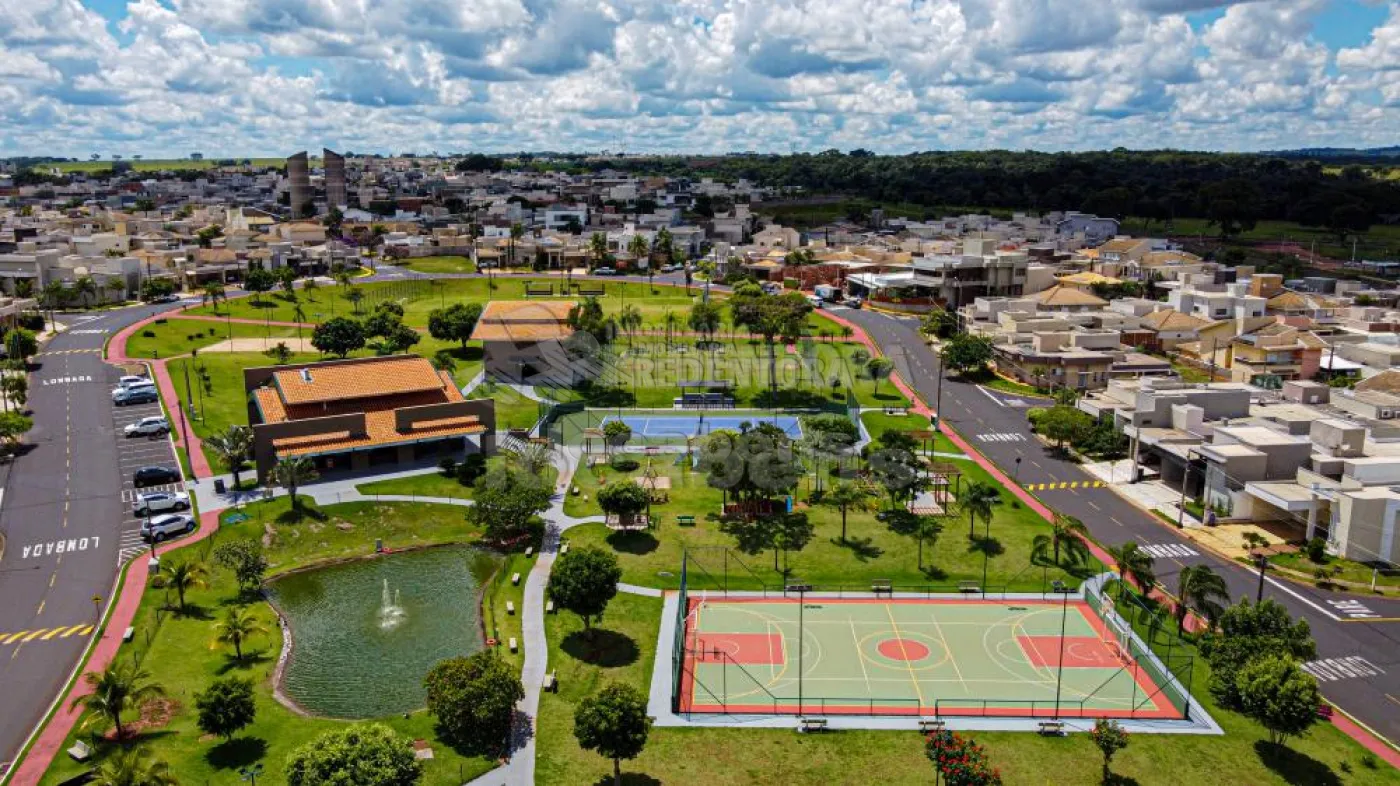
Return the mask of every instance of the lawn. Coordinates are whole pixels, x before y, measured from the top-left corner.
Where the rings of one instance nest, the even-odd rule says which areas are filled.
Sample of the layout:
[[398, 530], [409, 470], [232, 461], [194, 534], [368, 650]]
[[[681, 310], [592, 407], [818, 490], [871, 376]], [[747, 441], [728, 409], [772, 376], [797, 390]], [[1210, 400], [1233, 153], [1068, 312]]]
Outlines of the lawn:
[[[641, 757], [623, 763], [624, 783], [644, 784], [704, 782], [716, 786], [745, 786], [760, 784], [883, 784], [919, 786], [933, 782], [932, 767], [923, 754], [923, 738], [912, 731], [846, 731], [799, 735], [790, 729], [707, 728], [653, 728]], [[1213, 706], [1208, 695], [1198, 695], [1227, 733], [1223, 736], [1134, 734], [1113, 762], [1114, 783], [1143, 785], [1229, 783], [1257, 786], [1367, 784], [1400, 784], [1400, 774], [1382, 764], [1378, 770], [1364, 766], [1362, 749], [1330, 725], [1322, 724], [1281, 751], [1268, 744], [1265, 731], [1251, 721]], [[573, 734], [573, 713], [580, 700], [614, 680], [648, 691], [662, 609], [661, 600], [619, 594], [611, 603], [593, 643], [581, 635], [578, 619], [565, 613], [546, 618], [550, 667], [559, 676], [559, 693], [541, 695], [536, 775], [540, 786], [611, 783], [611, 762], [578, 747]], [[1009, 786], [1099, 783], [1101, 758], [1086, 734], [1056, 738], [1027, 733], [974, 733]], [[1198, 694], [1205, 694], [1207, 668], [1198, 658], [1194, 678]]]
[[458, 482], [455, 477], [444, 476], [439, 470], [403, 477], [369, 482], [356, 485], [356, 490], [366, 495], [405, 495], [447, 498], [470, 498], [473, 489]]
[[[683, 552], [690, 548], [695, 564], [702, 565], [717, 585], [725, 571], [730, 588], [780, 587], [786, 579], [774, 567], [774, 552], [743, 553], [718, 519], [722, 492], [708, 486], [704, 475], [675, 464], [673, 454], [652, 458], [657, 474], [672, 479], [668, 503], [652, 505], [652, 515], [661, 522], [658, 528], [642, 532], [613, 532], [601, 523], [570, 529], [568, 539], [579, 545], [596, 545], [616, 552], [628, 583], [665, 588], [677, 588]], [[919, 567], [916, 543], [911, 537], [894, 533], [871, 512], [848, 511], [848, 541], [840, 542], [841, 518], [838, 509], [805, 504], [815, 476], [805, 476], [796, 494], [796, 509], [807, 513], [816, 531], [804, 550], [785, 555], [791, 575], [824, 588], [842, 586], [867, 591], [872, 579], [890, 579], [897, 585], [950, 587], [961, 581], [983, 581], [983, 523], [977, 523], [977, 541], [969, 540], [967, 515], [954, 515], [945, 520], [945, 529], [935, 542], [924, 544], [924, 569]], [[1033, 537], [1051, 530], [1039, 516], [1003, 495], [1006, 501], [994, 509], [986, 584], [995, 589], [1008, 585], [1033, 592], [1057, 578], [1077, 585], [1077, 580], [1062, 570], [1030, 564]], [[572, 482], [581, 492], [566, 499], [565, 512], [574, 516], [602, 515], [595, 498], [602, 485], [638, 477], [645, 471], [647, 458], [633, 453], [641, 468], [628, 474], [605, 466], [579, 471]], [[973, 462], [956, 462], [964, 484], [971, 480], [991, 481]], [[683, 514], [696, 516], [695, 526], [679, 526], [676, 517]], [[727, 556], [715, 551], [696, 551], [709, 546], [728, 549]], [[707, 581], [698, 570], [692, 573], [692, 583]], [[883, 506], [886, 500], [875, 498], [872, 503]]]
[[[272, 610], [263, 601], [240, 598], [230, 573], [211, 564], [208, 586], [188, 593], [189, 613], [158, 612], [167, 602], [166, 593], [152, 590], [145, 595], [135, 621], [136, 643], [123, 648], [122, 657], [139, 656], [177, 705], [169, 724], [141, 733], [157, 758], [167, 761], [183, 784], [237, 783], [237, 768], [261, 761], [266, 769], [258, 782], [275, 785], [286, 783], [282, 763], [292, 750], [324, 731], [344, 727], [344, 722], [297, 716], [272, 699], [271, 675], [283, 642]], [[248, 521], [223, 527], [215, 538], [192, 547], [180, 556], [206, 559], [213, 544], [233, 538], [261, 538], [269, 526], [273, 533], [266, 551], [273, 572], [283, 572], [327, 559], [366, 555], [373, 551], [376, 538], [393, 548], [452, 542], [472, 542], [478, 534], [467, 526], [459, 508], [433, 505], [354, 503], [317, 509], [308, 504], [308, 514], [297, 522], [292, 519], [286, 497], [247, 506]], [[196, 727], [193, 695], [215, 678], [232, 672], [254, 679], [258, 719], [228, 744], [204, 739]], [[455, 786], [494, 767], [494, 759], [460, 755], [435, 738], [433, 718], [423, 712], [380, 719], [406, 737], [432, 741], [436, 759], [427, 762], [423, 784]], [[237, 663], [224, 648], [210, 649], [212, 621], [227, 605], [246, 603], [270, 631], [254, 639], [244, 664]], [[84, 767], [60, 755], [41, 783], [56, 784], [80, 772]], [[103, 725], [98, 723], [72, 737], [88, 739]], [[106, 753], [106, 746], [98, 746], [98, 761]]]
[[1377, 591], [1393, 591], [1400, 587], [1400, 574], [1393, 571], [1374, 571], [1369, 565], [1335, 556], [1327, 555], [1323, 563], [1314, 563], [1303, 551], [1270, 556], [1270, 563], [1313, 577], [1319, 569], [1326, 571], [1329, 578], [1369, 587], [1374, 579]]
[[[926, 417], [911, 413], [903, 415], [889, 415], [875, 410], [861, 413], [861, 419], [872, 440], [877, 440], [886, 431], [899, 431], [906, 432], [931, 430], [931, 424]], [[962, 450], [955, 445], [945, 434], [936, 431], [932, 443], [932, 448], [935, 452], [963, 454]]]
[[400, 267], [406, 267], [417, 272], [434, 274], [445, 273], [471, 273], [476, 272], [475, 264], [465, 256], [450, 255], [452, 256], [430, 256], [398, 259], [388, 258], [384, 262]]
[[[168, 358], [191, 353], [233, 338], [253, 338], [294, 339], [298, 332], [296, 328], [256, 325], [244, 323], [218, 323], [201, 320], [182, 319], [175, 317], [149, 324], [131, 336], [127, 341], [126, 354], [132, 358]], [[300, 331], [303, 337], [310, 337], [310, 329]]]

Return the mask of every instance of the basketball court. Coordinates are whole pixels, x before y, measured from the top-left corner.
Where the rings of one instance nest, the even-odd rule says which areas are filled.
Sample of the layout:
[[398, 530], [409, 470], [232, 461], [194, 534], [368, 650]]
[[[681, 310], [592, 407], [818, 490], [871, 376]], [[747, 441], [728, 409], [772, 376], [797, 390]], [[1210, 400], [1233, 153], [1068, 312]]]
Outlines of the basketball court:
[[1087, 601], [1077, 596], [998, 600], [946, 598], [817, 598], [699, 597], [693, 593], [686, 601], [677, 708], [682, 713], [813, 714], [1183, 719], [1188, 699], [1160, 662], [1146, 653], [1104, 596]]

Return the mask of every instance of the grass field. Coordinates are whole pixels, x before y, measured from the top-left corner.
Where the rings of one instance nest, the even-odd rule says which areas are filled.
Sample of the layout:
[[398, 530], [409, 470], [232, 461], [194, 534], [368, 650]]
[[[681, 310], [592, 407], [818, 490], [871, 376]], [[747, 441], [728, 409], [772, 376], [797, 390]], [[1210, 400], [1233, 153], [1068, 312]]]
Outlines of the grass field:
[[[872, 440], [877, 441], [882, 433], [889, 430], [908, 432], [931, 430], [931, 423], [927, 418], [912, 413], [904, 415], [889, 415], [877, 411], [861, 412], [861, 419]], [[944, 433], [936, 432], [932, 441], [932, 450], [936, 452], [960, 454], [964, 453]]]
[[[219, 323], [207, 321], [182, 319], [175, 317], [162, 322], [152, 323], [134, 334], [128, 339], [126, 350], [128, 356], [134, 358], [168, 358], [180, 355], [186, 355], [232, 338], [263, 338], [286, 339], [295, 338], [298, 332], [296, 328], [257, 325], [244, 323]], [[301, 336], [310, 337], [310, 329], [301, 329]]]
[[408, 268], [417, 272], [434, 274], [449, 273], [471, 273], [476, 272], [476, 266], [471, 260], [463, 256], [450, 255], [452, 256], [432, 256], [386, 260], [396, 266]]
[[[262, 761], [266, 769], [258, 782], [276, 786], [286, 783], [283, 761], [292, 750], [324, 731], [345, 726], [343, 722], [297, 716], [272, 699], [271, 675], [283, 641], [271, 609], [264, 602], [240, 596], [230, 573], [211, 564], [208, 586], [189, 591], [187, 613], [156, 612], [168, 603], [164, 592], [148, 591], [135, 619], [136, 643], [123, 648], [123, 658], [139, 652], [146, 667], [176, 703], [172, 721], [160, 728], [143, 731], [138, 739], [149, 743], [156, 757], [168, 762], [182, 784], [237, 783], [237, 768]], [[376, 537], [392, 548], [451, 542], [471, 542], [478, 535], [467, 526], [458, 507], [428, 505], [355, 503], [318, 509], [307, 500], [308, 516], [293, 522], [285, 496], [271, 501], [247, 506], [248, 521], [223, 527], [214, 539], [192, 547], [177, 558], [206, 557], [211, 546], [232, 539], [257, 539], [271, 526], [274, 535], [266, 551], [274, 574], [328, 559], [367, 555], [373, 551]], [[205, 739], [197, 729], [193, 696], [213, 679], [230, 673], [254, 679], [258, 715], [254, 724], [227, 742]], [[396, 716], [379, 719], [407, 738], [432, 740], [436, 758], [427, 763], [423, 784], [453, 786], [493, 768], [496, 761], [477, 756], [461, 756], [435, 738], [433, 719], [422, 711], [406, 717]], [[254, 640], [242, 665], [224, 648], [210, 648], [213, 621], [229, 605], [247, 605], [270, 631]], [[41, 783], [56, 784], [86, 768], [65, 756], [58, 757]], [[70, 738], [88, 739], [104, 725], [97, 723]], [[97, 761], [110, 749], [99, 743]]]

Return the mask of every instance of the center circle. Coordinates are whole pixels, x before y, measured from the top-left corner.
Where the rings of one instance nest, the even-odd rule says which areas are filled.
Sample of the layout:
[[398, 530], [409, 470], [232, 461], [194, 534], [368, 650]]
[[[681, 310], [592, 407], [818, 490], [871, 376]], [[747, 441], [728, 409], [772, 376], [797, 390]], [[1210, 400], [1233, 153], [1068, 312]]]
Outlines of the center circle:
[[926, 659], [930, 653], [929, 648], [924, 644], [904, 638], [894, 638], [880, 641], [877, 646], [877, 650], [881, 656], [893, 660], [911, 662]]

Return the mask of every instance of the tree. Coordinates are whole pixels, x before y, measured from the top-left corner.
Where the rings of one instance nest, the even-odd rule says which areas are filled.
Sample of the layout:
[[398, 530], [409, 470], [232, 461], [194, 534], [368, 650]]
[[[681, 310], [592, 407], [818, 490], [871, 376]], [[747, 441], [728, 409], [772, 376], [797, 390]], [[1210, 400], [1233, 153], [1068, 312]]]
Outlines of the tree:
[[625, 446], [633, 434], [631, 427], [625, 422], [621, 420], [610, 420], [603, 426], [603, 435], [605, 444], [609, 447], [618, 448]]
[[1120, 580], [1129, 577], [1145, 595], [1154, 587], [1156, 580], [1153, 564], [1154, 558], [1133, 541], [1129, 541], [1117, 546], [1111, 546], [1106, 549], [1116, 563]]
[[1055, 441], [1058, 449], [1064, 450], [1066, 442], [1077, 442], [1092, 430], [1094, 423], [1091, 416], [1075, 408], [1061, 405], [1057, 405], [1037, 414], [1034, 420], [1036, 429], [1046, 437]]
[[607, 259], [609, 255], [606, 233], [596, 232], [589, 237], [588, 249], [595, 268], [602, 265]]
[[722, 309], [716, 302], [704, 301], [694, 304], [690, 310], [687, 321], [689, 328], [693, 331], [703, 334], [707, 342], [713, 340], [713, 336], [720, 328], [722, 320]]
[[992, 518], [994, 506], [1002, 504], [1000, 493], [996, 486], [982, 481], [972, 481], [966, 485], [958, 499], [959, 506], [969, 514], [969, 538], [975, 537], [975, 522], [980, 519], [984, 524], [989, 524]]
[[640, 329], [643, 323], [643, 317], [640, 309], [633, 305], [628, 305], [623, 307], [618, 317], [618, 324], [621, 329], [629, 334], [629, 347], [636, 330]]
[[432, 310], [429, 314], [428, 321], [429, 334], [436, 339], [444, 341], [458, 341], [464, 350], [481, 315], [483, 308], [482, 303], [455, 303], [445, 308]]
[[178, 782], [172, 773], [167, 763], [153, 758], [149, 749], [144, 746], [117, 748], [104, 758], [95, 775], [88, 783], [92, 786], [177, 786]]
[[230, 677], [213, 681], [207, 689], [194, 697], [198, 714], [197, 725], [201, 731], [230, 740], [233, 734], [253, 723], [256, 713], [252, 680]]
[[894, 365], [892, 361], [884, 357], [875, 357], [866, 362], [865, 369], [866, 373], [875, 382], [874, 395], [878, 397], [879, 393], [879, 387], [881, 380], [888, 378], [892, 373], [894, 369]]
[[1306, 619], [1293, 620], [1284, 607], [1271, 599], [1255, 605], [1245, 599], [1225, 610], [1220, 618], [1218, 628], [1201, 639], [1201, 651], [1208, 661], [1211, 671], [1209, 689], [1219, 703], [1229, 708], [1238, 709], [1243, 705], [1238, 688], [1237, 676], [1250, 661], [1265, 654], [1285, 655], [1300, 662], [1316, 658], [1316, 648]]
[[38, 343], [34, 333], [23, 328], [16, 328], [9, 331], [5, 337], [5, 347], [9, 358], [17, 363], [21, 363], [38, 352]]
[[365, 346], [366, 340], [364, 329], [360, 322], [346, 317], [335, 317], [315, 327], [310, 343], [318, 350], [325, 353], [334, 354], [341, 358]]
[[435, 716], [444, 739], [454, 744], [474, 751], [495, 752], [500, 750], [509, 735], [516, 705], [525, 695], [518, 670], [491, 651], [483, 651], [469, 657], [457, 657], [438, 662], [423, 679], [427, 692], [427, 709]]
[[550, 507], [551, 490], [539, 477], [503, 466], [490, 471], [475, 481], [474, 503], [465, 513], [468, 522], [482, 529], [490, 540], [505, 540], [524, 532], [534, 517]]
[[300, 510], [300, 501], [298, 495], [299, 487], [316, 479], [318, 475], [312, 460], [304, 456], [294, 456], [287, 458], [281, 459], [274, 465], [271, 474], [274, 483], [289, 492], [292, 510]]
[[286, 774], [289, 786], [413, 786], [422, 778], [422, 764], [417, 760], [410, 740], [400, 737], [383, 724], [359, 724], [327, 732], [295, 750], [287, 759]]
[[268, 567], [268, 562], [258, 542], [250, 539], [241, 539], [221, 542], [212, 552], [212, 558], [219, 565], [233, 572], [240, 589], [246, 592], [254, 590], [260, 585]]
[[1242, 668], [1235, 678], [1242, 712], [1268, 729], [1271, 743], [1282, 746], [1289, 737], [1304, 734], [1317, 721], [1317, 709], [1321, 700], [1315, 677], [1302, 670], [1296, 661], [1284, 655], [1263, 654]]
[[225, 287], [217, 282], [210, 282], [202, 287], [201, 292], [201, 304], [207, 304], [211, 306], [216, 314], [218, 313], [218, 306], [221, 301], [226, 301], [227, 297]]
[[1127, 747], [1129, 742], [1128, 734], [1117, 721], [1100, 718], [1095, 721], [1094, 726], [1090, 733], [1090, 738], [1103, 755], [1102, 776], [1102, 781], [1107, 784], [1110, 779], [1110, 767], [1113, 756], [1119, 751]]
[[12, 453], [17, 449], [21, 436], [33, 427], [33, 419], [15, 412], [0, 412], [0, 449], [7, 453]]
[[925, 334], [945, 339], [951, 337], [957, 331], [957, 318], [955, 314], [944, 308], [935, 308], [925, 316], [921, 329]]
[[1229, 590], [1223, 578], [1217, 574], [1206, 564], [1183, 567], [1178, 576], [1178, 602], [1174, 610], [1179, 633], [1184, 630], [1185, 619], [1189, 609], [1193, 609], [1202, 614], [1213, 628], [1222, 615], [1229, 600]]
[[178, 560], [169, 558], [161, 562], [158, 573], [154, 580], [155, 586], [175, 590], [178, 600], [178, 607], [182, 612], [186, 610], [186, 592], [192, 589], [206, 587], [207, 569], [202, 563], [192, 560]]
[[[16, 409], [15, 415], [23, 411], [27, 403], [28, 385], [27, 376], [20, 374], [6, 374], [0, 377], [0, 391], [3, 395], [6, 403], [6, 408], [12, 406]], [[28, 430], [28, 426], [24, 430]]]
[[1260, 215], [1258, 187], [1250, 181], [1240, 177], [1205, 185], [1200, 191], [1201, 214], [1208, 219], [1210, 225], [1218, 227], [1221, 239], [1225, 239], [1254, 228]]
[[513, 448], [507, 448], [504, 452], [508, 460], [514, 465], [530, 475], [541, 476], [544, 471], [552, 465], [554, 454], [553, 447], [549, 443], [532, 441], [521, 444]]
[[219, 463], [227, 470], [233, 474], [234, 487], [238, 489], [241, 485], [240, 473], [254, 444], [252, 429], [246, 426], [232, 425], [223, 431], [207, 437], [204, 443], [214, 454]]
[[771, 544], [774, 551], [774, 570], [778, 571], [778, 555], [782, 553], [784, 565], [786, 565], [786, 555], [790, 552], [800, 552], [810, 541], [814, 534], [814, 527], [805, 513], [797, 512], [776, 515], [770, 519]]
[[165, 695], [163, 687], [149, 681], [151, 676], [131, 661], [121, 660], [109, 664], [102, 672], [89, 672], [83, 676], [90, 689], [89, 693], [73, 700], [72, 707], [80, 706], [92, 714], [84, 723], [84, 728], [95, 719], [104, 718], [111, 721], [115, 727], [115, 739], [122, 740], [124, 733], [121, 717], [127, 710], [139, 707], [150, 699]]
[[948, 368], [962, 374], [983, 371], [994, 355], [992, 342], [988, 337], [963, 333], [959, 333], [946, 340], [940, 352], [940, 361]]
[[224, 644], [233, 646], [235, 650], [235, 660], [241, 662], [243, 658], [241, 646], [244, 642], [255, 635], [268, 633], [268, 629], [249, 609], [230, 605], [222, 619], [215, 623], [215, 645]]
[[596, 499], [601, 509], [606, 513], [618, 516], [619, 522], [630, 523], [637, 514], [647, 509], [650, 499], [648, 491], [628, 478], [624, 478], [598, 489]]
[[912, 534], [917, 543], [917, 563], [919, 570], [923, 569], [922, 553], [926, 544], [932, 545], [943, 530], [943, 524], [937, 516], [917, 515], [913, 523], [913, 530]]
[[840, 540], [844, 543], [847, 539], [847, 514], [848, 510], [860, 511], [869, 509], [871, 505], [871, 493], [864, 485], [850, 482], [842, 482], [829, 490], [821, 499], [820, 503], [840, 510], [842, 526]]
[[579, 616], [584, 624], [585, 631], [591, 635], [593, 621], [602, 616], [609, 602], [615, 596], [622, 572], [613, 553], [592, 546], [570, 551], [556, 561], [548, 582], [548, 595], [560, 606]]
[[85, 275], [79, 277], [74, 281], [73, 290], [80, 300], [85, 309], [89, 307], [89, 298], [95, 298], [98, 290], [95, 280], [91, 276]]
[[1001, 786], [1002, 782], [999, 771], [991, 767], [984, 748], [976, 743], [950, 730], [946, 729], [928, 734], [925, 747], [925, 755], [932, 763], [946, 786]]
[[365, 294], [358, 288], [352, 286], [349, 291], [344, 295], [345, 299], [351, 302], [353, 312], [359, 314], [359, 304], [364, 300]]
[[1075, 517], [1056, 514], [1051, 522], [1052, 530], [1050, 534], [1037, 535], [1033, 538], [1032, 547], [1033, 559], [1043, 563], [1049, 561], [1059, 565], [1063, 550], [1071, 564], [1079, 564], [1088, 558], [1090, 553], [1084, 539], [1088, 537], [1088, 531], [1084, 523]]
[[293, 355], [291, 348], [283, 341], [264, 351], [263, 354], [272, 359], [275, 365], [284, 365], [288, 363]]
[[651, 724], [647, 711], [647, 698], [633, 686], [622, 683], [611, 683], [592, 695], [582, 700], [576, 710], [574, 718], [574, 733], [582, 749], [594, 751], [614, 761], [614, 786], [622, 786], [620, 760], [637, 758], [645, 747]]
[[168, 279], [160, 278], [147, 278], [141, 287], [141, 297], [143, 301], [152, 302], [172, 295], [175, 291], [175, 284]]
[[262, 305], [261, 295], [275, 288], [277, 281], [276, 276], [269, 270], [259, 267], [255, 267], [248, 271], [243, 282], [243, 288], [253, 293], [252, 301], [254, 305]]

